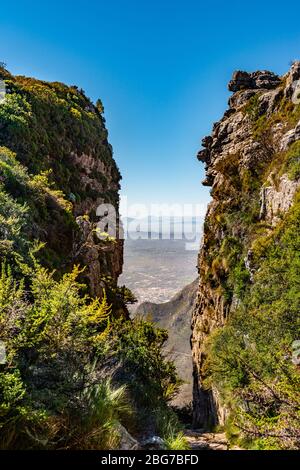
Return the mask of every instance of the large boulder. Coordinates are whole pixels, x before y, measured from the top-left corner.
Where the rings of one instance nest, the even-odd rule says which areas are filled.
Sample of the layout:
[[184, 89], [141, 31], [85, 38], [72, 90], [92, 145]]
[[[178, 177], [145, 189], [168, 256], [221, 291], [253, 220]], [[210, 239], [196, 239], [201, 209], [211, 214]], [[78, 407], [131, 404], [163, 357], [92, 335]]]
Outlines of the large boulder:
[[233, 75], [232, 79], [229, 83], [228, 87], [229, 91], [236, 92], [241, 90], [254, 89], [271, 89], [276, 88], [281, 82], [281, 78], [272, 72], [266, 71], [259, 71], [250, 73], [243, 71], [235, 71]]

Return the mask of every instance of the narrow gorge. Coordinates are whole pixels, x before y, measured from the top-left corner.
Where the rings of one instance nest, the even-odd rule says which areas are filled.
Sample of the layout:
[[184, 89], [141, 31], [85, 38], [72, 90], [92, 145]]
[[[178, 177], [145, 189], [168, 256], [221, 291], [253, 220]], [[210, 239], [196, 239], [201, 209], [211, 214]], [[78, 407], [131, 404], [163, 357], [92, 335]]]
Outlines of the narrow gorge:
[[[5, 99], [0, 105], [0, 338], [5, 353], [0, 362], [0, 449], [120, 449], [124, 450], [151, 449], [181, 450], [207, 448], [211, 438], [216, 448], [271, 449], [300, 449], [299, 345], [300, 233], [300, 62], [294, 62], [286, 75], [280, 76], [268, 71], [235, 72], [228, 86], [230, 93], [229, 106], [221, 120], [214, 124], [211, 135], [204, 138], [197, 158], [205, 165], [206, 177], [203, 184], [211, 188], [211, 198], [204, 222], [202, 239], [194, 281], [165, 303], [145, 302], [139, 304], [136, 315], [131, 315], [130, 306], [136, 302], [134, 292], [118, 281], [123, 269], [124, 248], [120, 210], [121, 176], [108, 137], [101, 99], [94, 104], [78, 86], [12, 75], [2, 63], [0, 77], [5, 85]], [[108, 215], [97, 210], [104, 203], [114, 209], [117, 230], [114, 237], [105, 230], [99, 233], [99, 218]], [[184, 279], [186, 257], [170, 245], [168, 255], [177, 256], [176, 273]], [[161, 262], [161, 278], [174, 283], [162, 261], [154, 258], [153, 264]], [[180, 408], [188, 408], [193, 395], [192, 423]], [[222, 434], [221, 440], [215, 440], [208, 432]]]

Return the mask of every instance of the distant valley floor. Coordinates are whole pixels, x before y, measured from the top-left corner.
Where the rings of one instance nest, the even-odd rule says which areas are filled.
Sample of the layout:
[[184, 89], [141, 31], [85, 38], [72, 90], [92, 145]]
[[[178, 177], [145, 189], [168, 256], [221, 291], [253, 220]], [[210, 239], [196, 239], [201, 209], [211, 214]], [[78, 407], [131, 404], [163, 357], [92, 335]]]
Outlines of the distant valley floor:
[[185, 240], [125, 240], [125, 255], [124, 272], [120, 278], [119, 285], [124, 284], [133, 291], [138, 300], [137, 305], [132, 308], [132, 315], [150, 316], [158, 325], [168, 330], [169, 338], [165, 350], [167, 356], [174, 360], [180, 377], [185, 381], [178, 396], [174, 402], [175, 406], [183, 406], [189, 404], [192, 399], [192, 356], [190, 347], [191, 325], [191, 319], [197, 292], [198, 285], [196, 265], [198, 252], [186, 250]]
[[120, 276], [119, 285], [125, 285], [132, 290], [138, 300], [138, 304], [147, 301], [157, 303], [167, 302], [184, 287], [193, 281], [197, 276], [196, 264], [197, 264], [197, 250], [186, 250], [186, 242], [183, 240], [136, 240], [128, 239], [125, 241], [124, 264], [123, 274]]

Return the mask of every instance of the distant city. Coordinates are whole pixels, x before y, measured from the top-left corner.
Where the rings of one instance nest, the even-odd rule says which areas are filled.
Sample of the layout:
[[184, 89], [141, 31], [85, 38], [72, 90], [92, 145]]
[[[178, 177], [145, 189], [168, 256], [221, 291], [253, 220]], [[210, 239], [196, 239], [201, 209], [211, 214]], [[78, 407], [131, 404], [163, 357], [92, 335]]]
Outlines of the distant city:
[[[174, 237], [168, 237], [171, 221], [165, 219], [160, 221], [158, 217], [152, 217], [150, 221], [152, 227], [156, 227], [159, 222], [161, 230], [156, 232], [151, 230], [144, 230], [150, 219], [129, 219], [123, 221], [125, 230], [130, 227], [129, 236], [125, 238], [124, 268], [119, 280], [119, 285], [125, 285], [133, 291], [138, 300], [137, 306], [141, 303], [147, 301], [158, 303], [163, 303], [168, 301], [185, 286], [197, 278], [197, 254], [200, 245], [202, 233], [202, 220], [192, 220], [192, 218], [173, 218]], [[184, 237], [176, 237], [178, 227], [184, 227]], [[198, 233], [194, 231], [196, 226]]]

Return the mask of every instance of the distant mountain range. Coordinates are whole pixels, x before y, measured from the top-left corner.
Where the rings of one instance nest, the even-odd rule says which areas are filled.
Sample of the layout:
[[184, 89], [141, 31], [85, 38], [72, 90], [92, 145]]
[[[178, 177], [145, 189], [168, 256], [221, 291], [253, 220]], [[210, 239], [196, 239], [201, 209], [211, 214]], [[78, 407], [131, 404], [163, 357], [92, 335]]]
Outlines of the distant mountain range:
[[158, 238], [194, 241], [198, 240], [201, 236], [203, 223], [203, 218], [199, 217], [160, 216], [147, 216], [149, 217], [137, 218], [123, 217], [122, 220], [125, 236], [125, 238], [138, 237], [145, 239], [156, 239]]

